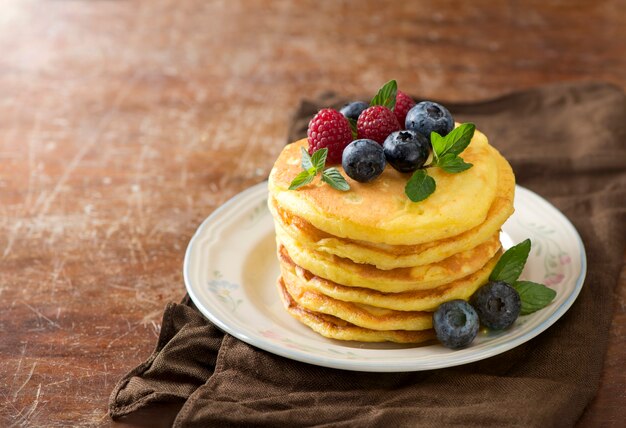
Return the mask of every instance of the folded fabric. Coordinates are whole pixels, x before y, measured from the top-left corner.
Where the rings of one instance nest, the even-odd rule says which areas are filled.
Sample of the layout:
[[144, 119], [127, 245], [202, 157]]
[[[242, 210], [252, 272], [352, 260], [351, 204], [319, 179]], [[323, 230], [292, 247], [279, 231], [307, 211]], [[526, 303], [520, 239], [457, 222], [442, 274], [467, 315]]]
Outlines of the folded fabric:
[[[116, 420], [141, 408], [175, 402], [184, 403], [175, 420], [174, 426], [451, 426], [572, 426], [596, 393], [604, 359], [612, 310], [612, 294], [622, 266], [626, 235], [626, 99], [621, 89], [602, 83], [556, 84], [483, 102], [462, 104], [445, 103], [457, 121], [473, 121], [512, 164], [518, 183], [542, 195], [560, 209], [577, 226], [586, 247], [589, 268], [582, 292], [570, 310], [553, 326], [534, 339], [506, 353], [468, 365], [431, 371], [402, 373], [369, 373], [342, 371], [293, 361], [255, 348], [219, 331], [197, 311], [187, 297], [181, 304], [169, 304], [164, 313], [161, 333], [156, 349], [149, 359], [126, 375], [115, 388], [110, 399], [110, 416]], [[290, 126], [290, 142], [303, 136], [309, 119], [321, 107], [341, 105], [345, 100], [331, 94], [316, 101], [303, 101]]]

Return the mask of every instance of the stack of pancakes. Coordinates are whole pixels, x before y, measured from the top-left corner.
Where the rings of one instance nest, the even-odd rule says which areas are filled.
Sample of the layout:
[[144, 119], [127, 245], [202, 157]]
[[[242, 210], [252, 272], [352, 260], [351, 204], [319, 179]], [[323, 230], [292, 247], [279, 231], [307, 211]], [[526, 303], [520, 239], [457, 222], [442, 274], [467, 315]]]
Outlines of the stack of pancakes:
[[317, 178], [310, 184], [297, 190], [288, 190], [291, 181], [301, 170], [301, 147], [307, 148], [307, 140], [301, 140], [285, 147], [276, 162], [269, 178], [269, 208], [274, 218], [281, 274], [278, 281], [279, 293], [289, 313], [321, 335], [334, 339], [379, 342], [417, 343], [433, 338], [432, 313], [441, 303], [454, 299], [468, 299], [476, 289], [485, 283], [502, 252], [499, 237], [500, 227], [512, 213], [515, 181], [510, 165], [488, 142], [483, 134], [477, 131], [462, 157], [474, 166], [463, 173], [449, 174], [438, 168], [429, 168], [428, 172], [436, 181], [436, 191], [424, 201], [412, 203], [403, 191], [410, 175], [401, 173], [388, 166], [380, 177], [366, 184], [352, 180], [338, 167], [352, 188], [346, 192], [339, 192]]

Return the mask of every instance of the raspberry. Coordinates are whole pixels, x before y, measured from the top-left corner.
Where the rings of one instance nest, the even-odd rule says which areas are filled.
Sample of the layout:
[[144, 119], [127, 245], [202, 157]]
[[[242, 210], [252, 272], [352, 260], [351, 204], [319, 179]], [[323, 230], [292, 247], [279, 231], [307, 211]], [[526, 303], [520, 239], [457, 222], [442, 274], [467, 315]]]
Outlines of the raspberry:
[[392, 111], [383, 106], [372, 106], [363, 111], [359, 117], [357, 123], [358, 139], [371, 139], [382, 145], [388, 135], [401, 129], [401, 127], [396, 117]]
[[322, 109], [313, 117], [309, 123], [308, 130], [309, 154], [313, 154], [316, 151], [324, 147], [328, 148], [327, 163], [332, 164], [341, 163], [342, 155], [344, 149], [352, 140], [352, 133], [350, 125], [347, 119], [339, 112], [333, 109]]
[[397, 91], [396, 100], [394, 111], [400, 125], [404, 126], [407, 113], [412, 107], [416, 104], [412, 98], [406, 94], [400, 91]]

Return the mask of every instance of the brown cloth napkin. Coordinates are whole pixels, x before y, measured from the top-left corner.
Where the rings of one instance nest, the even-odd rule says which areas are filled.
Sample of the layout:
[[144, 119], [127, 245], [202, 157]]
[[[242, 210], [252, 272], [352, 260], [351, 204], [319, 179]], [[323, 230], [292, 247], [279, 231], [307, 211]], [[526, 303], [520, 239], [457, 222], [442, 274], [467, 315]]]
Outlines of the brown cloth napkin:
[[[142, 408], [176, 402], [184, 403], [173, 426], [438, 426], [571, 426], [577, 421], [597, 390], [605, 352], [612, 311], [612, 296], [621, 267], [626, 243], [626, 98], [621, 90], [605, 83], [558, 84], [482, 102], [463, 104], [446, 103], [458, 121], [474, 121], [513, 166], [519, 184], [532, 189], [552, 202], [574, 223], [585, 243], [588, 260], [588, 271], [583, 290], [572, 308], [552, 327], [534, 339], [510, 351], [476, 363], [440, 370], [403, 373], [369, 373], [342, 371], [297, 362], [257, 349], [221, 332], [201, 316], [189, 300], [167, 306], [157, 347], [149, 359], [124, 377], [115, 388], [110, 399], [110, 415], [114, 420]], [[303, 136], [308, 120], [319, 108], [342, 103], [336, 96], [327, 96], [318, 102], [302, 102], [291, 127], [290, 141]]]

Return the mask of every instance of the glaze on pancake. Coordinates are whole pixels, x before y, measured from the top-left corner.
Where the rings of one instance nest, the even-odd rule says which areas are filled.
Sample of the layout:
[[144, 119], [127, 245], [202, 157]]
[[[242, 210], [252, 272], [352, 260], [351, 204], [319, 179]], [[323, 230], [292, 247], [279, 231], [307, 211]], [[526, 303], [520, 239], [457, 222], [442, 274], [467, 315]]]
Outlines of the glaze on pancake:
[[476, 290], [487, 282], [490, 274], [502, 254], [501, 250], [480, 270], [468, 276], [433, 289], [395, 293], [385, 293], [365, 288], [344, 286], [321, 278], [298, 266], [290, 259], [284, 248], [279, 248], [278, 254], [282, 276], [292, 278], [297, 276], [297, 283], [301, 289], [309, 289], [333, 298], [339, 300], [401, 311], [434, 311], [440, 304], [450, 300], [457, 299], [468, 300]]
[[424, 330], [432, 328], [432, 312], [398, 311], [334, 299], [319, 292], [303, 288], [297, 285], [301, 282], [297, 276], [287, 270], [282, 270], [283, 284], [296, 303], [305, 309], [334, 316], [355, 325], [374, 330]]
[[425, 265], [438, 262], [459, 252], [466, 251], [477, 246], [499, 231], [500, 227], [514, 211], [513, 204], [515, 184], [515, 179], [509, 163], [493, 148], [492, 149], [498, 168], [498, 183], [494, 200], [483, 223], [459, 235], [437, 241], [414, 245], [386, 245], [335, 237], [314, 227], [311, 223], [279, 206], [274, 198], [270, 197], [267, 202], [272, 215], [292, 238], [308, 248], [349, 259], [357, 263], [367, 263], [384, 270]]
[[359, 183], [347, 177], [352, 190], [340, 192], [323, 183], [317, 178], [310, 184], [294, 191], [287, 190], [291, 181], [300, 171], [300, 148], [308, 146], [305, 139], [286, 146], [279, 156], [270, 174], [268, 186], [271, 196], [286, 210], [299, 216], [320, 230], [337, 237], [393, 245], [412, 245], [439, 240], [458, 235], [483, 223], [494, 200], [497, 185], [497, 169], [495, 157], [484, 135], [477, 130], [470, 144], [463, 153], [464, 160], [473, 164], [472, 168], [457, 174], [447, 173], [439, 168], [430, 168], [429, 173], [437, 182], [437, 190], [425, 200], [418, 203], [411, 202], [403, 191], [409, 176], [401, 173], [388, 166], [380, 177], [369, 183]]
[[279, 224], [275, 224], [278, 246], [282, 244], [293, 261], [298, 265], [318, 276], [343, 285], [368, 288], [384, 292], [398, 292], [431, 289], [464, 277], [481, 269], [497, 252], [501, 247], [498, 232], [485, 242], [476, 247], [465, 252], [459, 253], [436, 263], [409, 268], [400, 268], [389, 270], [381, 270], [372, 265], [355, 263], [348, 259], [338, 257], [306, 248], [292, 238], [282, 230]]
[[434, 339], [435, 335], [433, 329], [417, 331], [397, 330], [390, 330], [384, 331], [367, 329], [347, 322], [333, 316], [308, 310], [297, 304], [284, 287], [282, 276], [277, 282], [280, 296], [287, 311], [295, 318], [322, 336], [333, 339], [348, 341], [373, 342], [422, 343]]

